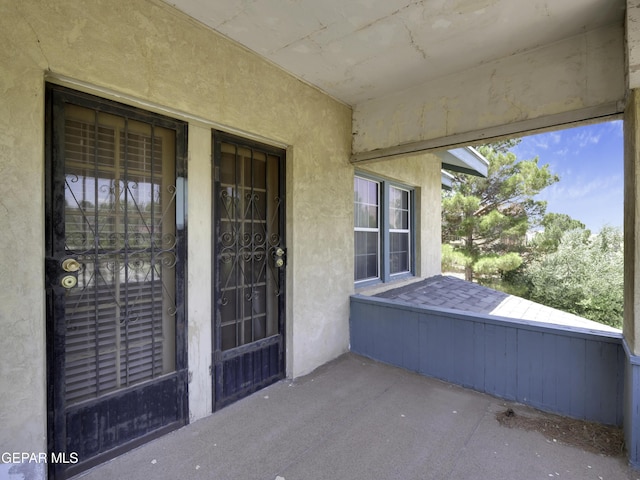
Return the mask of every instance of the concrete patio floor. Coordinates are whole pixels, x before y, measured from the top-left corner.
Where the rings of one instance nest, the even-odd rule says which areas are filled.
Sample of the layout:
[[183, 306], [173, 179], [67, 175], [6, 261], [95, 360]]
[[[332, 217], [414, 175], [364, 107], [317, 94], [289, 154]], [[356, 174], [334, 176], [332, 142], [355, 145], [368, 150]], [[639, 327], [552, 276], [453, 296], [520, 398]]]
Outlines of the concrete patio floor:
[[541, 433], [502, 427], [495, 416], [510, 406], [519, 414], [537, 414], [529, 408], [392, 367], [352, 354], [347, 354], [304, 377], [279, 382], [210, 416], [136, 449], [79, 476], [82, 480], [125, 479], [129, 480], [220, 479], [302, 480], [383, 479], [509, 479], [640, 479], [640, 472], [629, 468], [625, 457], [607, 457], [547, 439]]

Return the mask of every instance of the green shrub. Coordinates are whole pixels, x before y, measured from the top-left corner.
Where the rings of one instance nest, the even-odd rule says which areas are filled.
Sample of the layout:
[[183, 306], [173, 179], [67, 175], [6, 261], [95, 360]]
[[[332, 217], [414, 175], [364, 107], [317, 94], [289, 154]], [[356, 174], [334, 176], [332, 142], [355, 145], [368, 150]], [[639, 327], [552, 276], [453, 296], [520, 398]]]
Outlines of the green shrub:
[[621, 328], [623, 316], [623, 234], [617, 229], [606, 227], [598, 235], [589, 237], [584, 234], [584, 230], [574, 230], [566, 232], [562, 237], [557, 251], [541, 257], [526, 268], [525, 275], [531, 286], [530, 299], [598, 322]]

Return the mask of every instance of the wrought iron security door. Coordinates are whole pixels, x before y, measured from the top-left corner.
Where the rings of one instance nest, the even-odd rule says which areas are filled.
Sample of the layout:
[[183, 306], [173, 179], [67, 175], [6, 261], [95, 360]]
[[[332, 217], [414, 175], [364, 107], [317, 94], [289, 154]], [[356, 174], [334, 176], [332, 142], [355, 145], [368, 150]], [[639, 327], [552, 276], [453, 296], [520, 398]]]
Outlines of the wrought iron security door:
[[187, 419], [187, 386], [184, 299], [184, 225], [182, 168], [185, 148], [185, 125], [177, 122], [55, 86], [48, 86], [47, 213], [47, 289], [48, 321], [49, 451], [76, 455], [78, 463], [49, 464], [52, 478], [67, 478], [143, 441], [185, 424]]
[[284, 247], [284, 151], [249, 142], [214, 131], [214, 175], [215, 243], [214, 288], [215, 292], [214, 321], [214, 409], [218, 409], [284, 377], [284, 323], [286, 251]]

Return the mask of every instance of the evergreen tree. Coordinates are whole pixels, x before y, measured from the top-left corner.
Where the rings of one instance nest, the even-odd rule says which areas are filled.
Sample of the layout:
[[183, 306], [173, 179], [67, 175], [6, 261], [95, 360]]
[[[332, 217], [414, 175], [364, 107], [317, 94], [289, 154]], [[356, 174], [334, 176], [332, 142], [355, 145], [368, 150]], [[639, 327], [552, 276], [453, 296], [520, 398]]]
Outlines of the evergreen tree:
[[536, 257], [557, 251], [559, 244], [564, 233], [571, 230], [583, 230], [587, 238], [591, 232], [587, 230], [585, 224], [572, 218], [568, 214], [551, 213], [547, 213], [542, 220], [541, 225], [544, 229], [535, 236], [532, 241], [532, 249]]
[[521, 253], [526, 233], [532, 226], [540, 222], [546, 210], [546, 202], [533, 199], [538, 193], [559, 180], [558, 176], [551, 172], [548, 165], [539, 166], [537, 157], [531, 160], [518, 160], [515, 154], [509, 151], [518, 141], [505, 141], [478, 147], [479, 152], [489, 161], [488, 176], [484, 178], [461, 174], [454, 175], [450, 192], [443, 192], [442, 213], [442, 228], [443, 244], [452, 239], [459, 240], [453, 248], [455, 255], [449, 256], [455, 258], [454, 262], [465, 267], [465, 278], [470, 282], [475, 274], [492, 274], [510, 271], [519, 267], [522, 262]]

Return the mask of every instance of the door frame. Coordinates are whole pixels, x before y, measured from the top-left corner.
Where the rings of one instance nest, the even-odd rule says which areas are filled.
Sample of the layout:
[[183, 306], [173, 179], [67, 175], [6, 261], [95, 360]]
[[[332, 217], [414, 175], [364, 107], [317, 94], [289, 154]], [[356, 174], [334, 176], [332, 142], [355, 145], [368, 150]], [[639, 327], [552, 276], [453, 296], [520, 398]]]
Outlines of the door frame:
[[[212, 225], [212, 337], [212, 406], [215, 411], [284, 378], [286, 373], [286, 307], [287, 284], [286, 269], [286, 252], [285, 256], [285, 268], [278, 269], [280, 292], [277, 302], [278, 316], [279, 339], [276, 343], [272, 337], [268, 337], [222, 352], [222, 341], [220, 333], [221, 315], [219, 305], [220, 296], [221, 274], [218, 264], [217, 253], [218, 249], [217, 240], [220, 234], [221, 205], [217, 198], [220, 188], [220, 176], [217, 159], [221, 156], [221, 143], [229, 143], [271, 154], [279, 157], [278, 188], [281, 210], [279, 226], [280, 236], [282, 244], [286, 247], [286, 210], [286, 150], [225, 132], [217, 130], [212, 130]], [[230, 358], [237, 358], [253, 348], [268, 347], [277, 343], [279, 350], [279, 375], [267, 381], [256, 385], [244, 392], [234, 396], [220, 399], [215, 391], [221, 388], [220, 382], [222, 371], [222, 362]]]
[[[53, 132], [64, 128], [63, 104], [67, 103], [86, 107], [94, 110], [160, 126], [175, 131], [176, 216], [181, 214], [182, 224], [176, 221], [175, 336], [175, 370], [156, 379], [175, 384], [175, 420], [85, 459], [78, 458], [77, 462], [59, 463], [48, 462], [48, 474], [51, 479], [67, 478], [119, 455], [135, 447], [183, 426], [189, 422], [188, 388], [187, 321], [186, 295], [187, 283], [187, 204], [181, 196], [186, 195], [187, 163], [187, 123], [182, 121], [47, 82], [45, 89], [45, 168], [44, 187], [45, 217], [46, 359], [47, 403], [47, 448], [51, 459], [51, 453], [58, 455], [64, 452], [69, 460], [71, 452], [66, 452], [67, 428], [64, 377], [66, 328], [63, 321], [55, 321], [64, 317], [64, 302], [60, 301], [64, 290], [59, 284], [60, 269], [53, 250], [64, 234], [64, 212], [56, 211], [56, 206], [64, 205], [64, 187], [54, 186], [55, 182], [65, 184], [63, 168], [53, 168], [54, 162], [64, 162], [63, 147]], [[133, 391], [141, 386], [154, 384], [154, 379], [107, 394], [100, 398], [116, 401], [128, 395], [132, 399]]]

